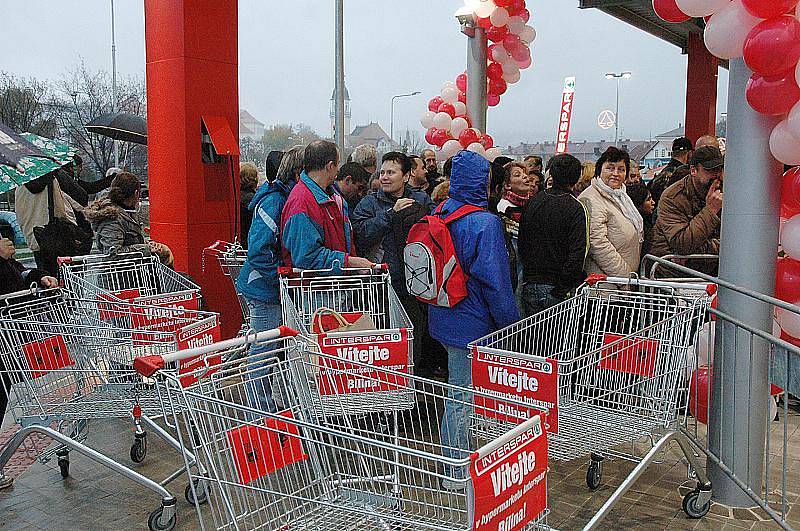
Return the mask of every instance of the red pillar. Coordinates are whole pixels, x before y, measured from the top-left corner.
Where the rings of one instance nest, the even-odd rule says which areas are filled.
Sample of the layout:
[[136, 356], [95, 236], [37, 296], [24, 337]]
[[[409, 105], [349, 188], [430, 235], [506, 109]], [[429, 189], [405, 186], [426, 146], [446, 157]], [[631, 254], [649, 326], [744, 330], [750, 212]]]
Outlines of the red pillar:
[[687, 89], [686, 97], [685, 136], [694, 142], [701, 136], [716, 133], [716, 112], [718, 69], [718, 59], [709, 52], [703, 43], [702, 33], [689, 33], [688, 46]]
[[234, 139], [238, 139], [238, 0], [145, 0], [146, 66], [148, 121], [148, 154], [150, 195], [151, 234], [153, 239], [168, 244], [174, 252], [176, 269], [187, 272], [200, 283], [208, 308], [222, 313], [223, 336], [234, 336], [241, 319], [236, 298], [228, 281], [222, 277], [218, 267], [202, 267], [202, 250], [217, 240], [230, 240], [233, 236], [238, 207], [237, 191], [239, 168], [238, 156], [223, 156], [220, 162], [212, 164], [203, 163], [201, 153], [201, 122], [203, 116], [215, 117], [216, 122], [227, 122]]

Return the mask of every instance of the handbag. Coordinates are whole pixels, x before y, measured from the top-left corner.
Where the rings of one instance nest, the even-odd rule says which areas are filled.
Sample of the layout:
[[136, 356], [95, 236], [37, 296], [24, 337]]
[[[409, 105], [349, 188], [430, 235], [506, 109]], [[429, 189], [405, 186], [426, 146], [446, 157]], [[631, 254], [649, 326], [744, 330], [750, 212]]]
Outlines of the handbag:
[[34, 227], [33, 232], [41, 251], [55, 257], [85, 255], [91, 253], [93, 235], [65, 219], [55, 217], [54, 210], [54, 187], [52, 181], [47, 186], [49, 222], [43, 227]]
[[343, 314], [329, 308], [321, 307], [316, 310], [312, 316], [312, 332], [317, 334], [324, 333], [336, 333], [375, 330], [375, 324], [371, 317], [367, 314], [360, 312], [347, 313]]

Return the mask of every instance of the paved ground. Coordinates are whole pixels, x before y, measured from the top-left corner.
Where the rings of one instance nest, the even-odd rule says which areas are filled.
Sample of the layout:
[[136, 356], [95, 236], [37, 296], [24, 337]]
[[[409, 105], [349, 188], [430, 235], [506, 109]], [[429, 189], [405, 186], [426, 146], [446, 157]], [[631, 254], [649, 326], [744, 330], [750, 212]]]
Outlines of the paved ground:
[[[36, 463], [26, 467], [26, 453], [20, 452], [15, 458], [16, 465], [9, 472], [18, 476], [14, 488], [0, 493], [0, 529], [146, 529], [147, 515], [159, 505], [159, 497], [73, 452], [69, 479], [62, 479], [55, 459], [46, 464]], [[687, 473], [676, 452], [669, 452], [663, 461], [650, 469], [604, 523], [602, 529], [698, 529], [703, 530], [778, 529], [763, 513], [739, 509], [734, 513], [720, 506], [713, 506], [710, 514], [701, 520], [689, 520], [681, 510], [682, 484], [687, 484]], [[586, 523], [634, 466], [624, 461], [606, 461], [603, 486], [593, 494], [585, 486], [586, 463], [581, 460], [567, 463], [553, 463], [549, 477], [551, 515], [549, 522], [553, 527], [564, 530], [579, 529]], [[123, 420], [104, 424], [96, 423], [89, 429], [88, 440], [91, 445], [125, 464], [131, 464], [128, 455], [133, 432]], [[793, 414], [789, 423], [790, 442], [787, 466], [790, 510], [788, 518], [793, 527], [800, 529], [800, 415]], [[148, 456], [142, 465], [129, 465], [151, 477], [163, 477], [180, 464], [179, 456], [155, 437], [150, 437]], [[195, 529], [199, 527], [194, 509], [183, 498], [185, 479], [181, 478], [172, 485], [172, 491], [178, 498], [178, 529]], [[773, 441], [782, 440], [782, 423], [773, 423]], [[780, 453], [773, 442], [773, 453]]]

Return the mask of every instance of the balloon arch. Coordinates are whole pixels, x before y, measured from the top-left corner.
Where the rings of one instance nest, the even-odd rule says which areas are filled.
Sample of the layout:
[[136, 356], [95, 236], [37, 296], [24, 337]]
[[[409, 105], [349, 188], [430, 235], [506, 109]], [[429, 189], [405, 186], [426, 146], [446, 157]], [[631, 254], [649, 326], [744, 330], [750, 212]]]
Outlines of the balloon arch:
[[478, 26], [486, 30], [489, 43], [486, 87], [468, 88], [466, 71], [460, 74], [453, 80], [445, 83], [440, 93], [429, 101], [427, 110], [421, 118], [421, 123], [427, 130], [425, 138], [428, 143], [438, 147], [442, 156], [451, 157], [464, 148], [479, 153], [492, 160], [501, 154], [500, 149], [493, 146], [493, 138], [485, 132], [474, 128], [466, 106], [467, 90], [486, 90], [487, 102], [490, 107], [497, 106], [510, 86], [520, 81], [521, 71], [530, 67], [532, 62], [530, 46], [536, 36], [534, 28], [527, 24], [531, 16], [524, 0], [465, 0], [465, 5], [473, 10]]

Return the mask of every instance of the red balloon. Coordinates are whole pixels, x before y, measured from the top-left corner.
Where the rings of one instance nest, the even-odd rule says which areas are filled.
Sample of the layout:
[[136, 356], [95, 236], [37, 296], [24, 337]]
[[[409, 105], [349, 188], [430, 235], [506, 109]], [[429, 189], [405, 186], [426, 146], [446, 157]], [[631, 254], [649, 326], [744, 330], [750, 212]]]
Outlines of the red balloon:
[[656, 14], [662, 19], [668, 22], [675, 23], [685, 22], [685, 21], [690, 20], [691, 17], [682, 12], [678, 6], [675, 0], [653, 0], [653, 8]]
[[430, 100], [429, 103], [428, 107], [430, 111], [434, 112], [438, 112], [439, 107], [444, 101], [442, 97], [440, 96], [436, 96]]
[[464, 118], [467, 121], [468, 127], [472, 127], [472, 123], [471, 120], [468, 115], [465, 115], [460, 118]]
[[455, 81], [456, 85], [460, 91], [465, 92], [467, 89], [467, 75], [466, 73], [462, 73], [457, 76]]
[[425, 134], [425, 140], [428, 144], [435, 145], [434, 141], [433, 136], [437, 129], [432, 127], [427, 130]]
[[494, 42], [498, 42], [502, 41], [508, 34], [508, 30], [507, 26], [503, 26], [499, 27], [493, 26], [487, 30], [487, 37], [490, 41]]
[[785, 172], [782, 179], [781, 196], [781, 209], [788, 214], [787, 219], [800, 213], [800, 167], [795, 167]]
[[460, 91], [458, 97], [458, 101], [462, 103], [466, 104], [466, 91]]
[[691, 377], [689, 393], [689, 410], [699, 423], [708, 424], [708, 414], [712, 381], [712, 370], [707, 366], [703, 366], [696, 369]]
[[757, 73], [753, 74], [748, 82], [746, 89], [746, 98], [751, 107], [758, 112], [767, 115], [783, 115], [789, 112], [800, 99], [800, 88], [797, 84], [794, 69], [777, 75], [764, 76]]
[[493, 79], [489, 80], [488, 88], [489, 94], [495, 94], [499, 96], [503, 94], [507, 91], [507, 84], [504, 79], [500, 78], [501, 79]]
[[498, 95], [493, 93], [489, 93], [488, 95], [487, 93], [487, 102], [488, 106], [493, 107], [497, 106], [500, 102], [500, 96]]
[[522, 42], [510, 53], [513, 59], [518, 62], [523, 62], [531, 59], [531, 55], [530, 48]]
[[800, 300], [800, 262], [788, 257], [778, 259], [776, 270], [776, 298], [793, 303]]
[[508, 33], [503, 39], [503, 45], [507, 51], [513, 55], [515, 50], [520, 46], [522, 42], [519, 36], [512, 33]]
[[432, 136], [433, 144], [441, 148], [446, 142], [452, 138], [448, 132], [442, 129], [437, 129]]
[[505, 8], [509, 6], [513, 3], [514, 0], [495, 0], [494, 2], [496, 6]]
[[458, 139], [463, 148], [467, 148], [471, 144], [480, 141], [481, 137], [481, 133], [477, 130], [473, 128], [468, 128], [461, 132]]
[[443, 102], [439, 107], [437, 111], [438, 112], [442, 112], [446, 113], [452, 117], [452, 118], [456, 118], [456, 113], [455, 108], [453, 104], [447, 102]]
[[502, 79], [503, 75], [503, 69], [501, 64], [496, 62], [491, 62], [487, 67], [487, 76], [489, 80]]
[[522, 12], [517, 15], [518, 16], [523, 19], [523, 21], [527, 23], [530, 19], [530, 12], [528, 9], [524, 9]]
[[755, 72], [764, 75], [777, 75], [795, 67], [800, 59], [800, 22], [796, 17], [789, 15], [784, 15], [763, 21], [754, 27], [749, 34], [744, 46], [744, 59], [749, 68]]
[[493, 147], [493, 139], [490, 135], [486, 134], [485, 134], [481, 137], [480, 142], [483, 146], [485, 149], [489, 149]]
[[492, 27], [492, 25], [491, 21], [489, 17], [484, 17], [486, 18], [478, 18], [477, 24], [479, 28], [488, 29]]
[[743, 0], [742, 2], [746, 10], [755, 17], [765, 19], [770, 19], [784, 14], [795, 8], [798, 4], [798, 0]]
[[525, 0], [512, 0], [512, 3], [506, 8], [510, 15], [513, 16], [519, 15], [526, 7]]

